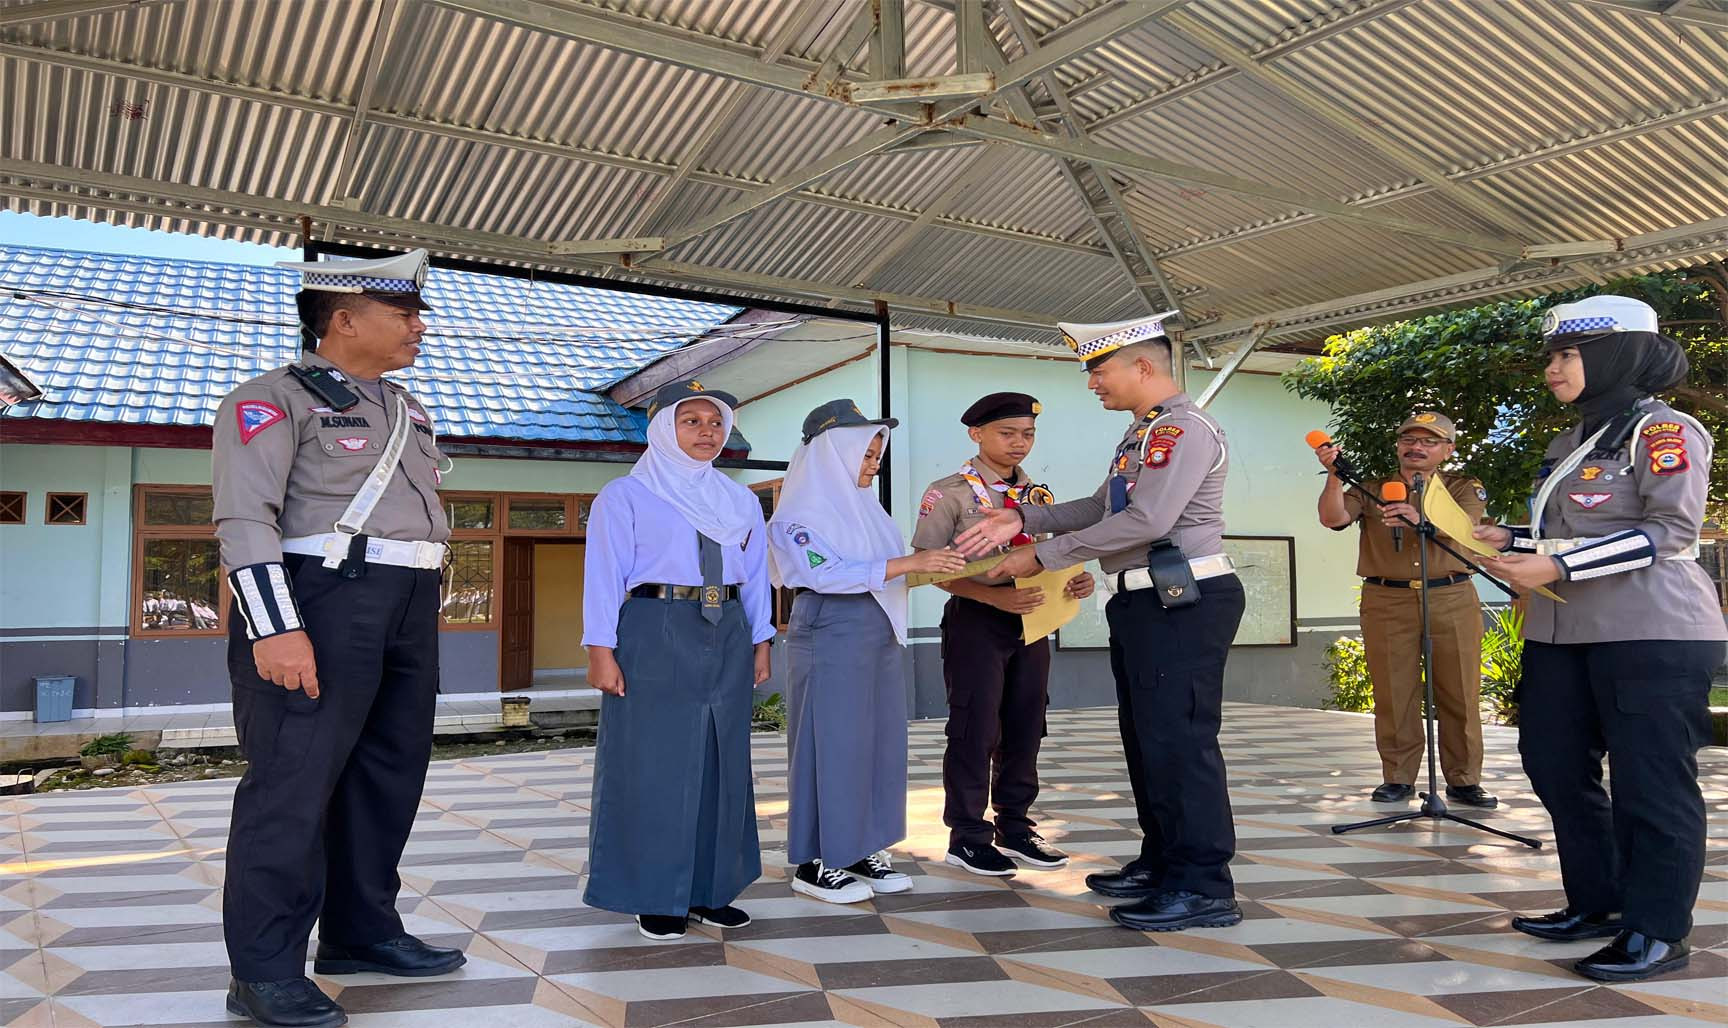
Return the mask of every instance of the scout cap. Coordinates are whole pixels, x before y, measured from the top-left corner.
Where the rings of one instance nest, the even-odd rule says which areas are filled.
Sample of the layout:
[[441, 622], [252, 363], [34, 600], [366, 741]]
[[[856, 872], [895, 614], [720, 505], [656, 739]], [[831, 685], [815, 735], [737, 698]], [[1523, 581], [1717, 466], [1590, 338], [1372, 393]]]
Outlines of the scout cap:
[[735, 396], [725, 391], [707, 389], [696, 379], [665, 384], [657, 390], [647, 409], [647, 415], [651, 421], [658, 412], [686, 399], [699, 398], [711, 400], [722, 405], [735, 414], [738, 402]]
[[1456, 443], [1456, 429], [1452, 420], [1445, 415], [1432, 411], [1418, 411], [1413, 413], [1399, 426], [1397, 434], [1401, 435], [1407, 431], [1416, 430], [1426, 431], [1449, 443]]
[[968, 408], [961, 416], [961, 423], [968, 428], [978, 427], [998, 420], [1021, 417], [1035, 417], [1041, 413], [1042, 406], [1035, 398], [1027, 394], [1015, 392], [997, 392], [982, 397]]
[[302, 277], [302, 296], [307, 292], [323, 292], [357, 294], [377, 301], [412, 310], [433, 310], [421, 294], [429, 261], [426, 249], [416, 249], [403, 254], [370, 260], [336, 260], [305, 262], [277, 262], [276, 266], [298, 272]]
[[898, 419], [891, 418], [877, 419], [867, 419], [852, 399], [837, 399], [818, 406], [807, 415], [802, 424], [802, 442], [807, 444], [818, 435], [831, 428], [870, 426], [897, 427], [899, 423]]
[[1127, 321], [1099, 324], [1057, 323], [1063, 340], [1082, 362], [1087, 371], [1093, 370], [1105, 359], [1124, 346], [1157, 338], [1169, 338], [1163, 323], [1179, 319], [1180, 311], [1172, 310], [1148, 317]]
[[1541, 332], [1549, 351], [1579, 345], [1616, 333], [1635, 332], [1660, 333], [1656, 311], [1648, 304], [1634, 298], [1610, 295], [1602, 295], [1552, 307], [1545, 313], [1541, 325]]

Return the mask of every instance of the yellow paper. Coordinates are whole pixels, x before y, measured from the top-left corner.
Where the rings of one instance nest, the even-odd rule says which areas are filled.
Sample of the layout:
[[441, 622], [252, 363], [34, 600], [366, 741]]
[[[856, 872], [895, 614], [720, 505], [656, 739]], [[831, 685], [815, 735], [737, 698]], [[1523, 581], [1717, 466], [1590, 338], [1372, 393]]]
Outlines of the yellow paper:
[[1023, 642], [1028, 644], [1047, 637], [1075, 618], [1080, 610], [1080, 601], [1065, 592], [1066, 583], [1081, 572], [1083, 566], [1078, 564], [1066, 569], [1045, 571], [1035, 576], [1015, 580], [1015, 589], [1042, 588], [1044, 601], [1033, 610], [1023, 615]]
[[[1424, 513], [1437, 529], [1451, 541], [1482, 556], [1497, 557], [1502, 554], [1495, 546], [1473, 537], [1474, 526], [1468, 514], [1461, 508], [1448, 489], [1436, 482], [1422, 493]], [[1533, 591], [1559, 603], [1567, 602], [1545, 587], [1536, 587]]]
[[944, 582], [971, 577], [987, 572], [999, 564], [1006, 558], [1007, 554], [1003, 553], [978, 559], [970, 562], [957, 572], [940, 573], [936, 572], [914, 572], [905, 576], [907, 587], [913, 587]]

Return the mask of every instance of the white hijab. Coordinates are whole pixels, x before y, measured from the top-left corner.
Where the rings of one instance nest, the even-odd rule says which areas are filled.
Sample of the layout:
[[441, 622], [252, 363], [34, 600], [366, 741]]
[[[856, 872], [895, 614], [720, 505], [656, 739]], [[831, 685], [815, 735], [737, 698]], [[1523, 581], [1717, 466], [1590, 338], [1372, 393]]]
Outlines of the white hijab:
[[[880, 503], [873, 487], [859, 487], [857, 482], [865, 454], [873, 437], [882, 436], [884, 454], [888, 444], [888, 429], [877, 425], [829, 429], [798, 448], [790, 462], [772, 522], [776, 524], [799, 524], [812, 530], [844, 561], [873, 562], [903, 556], [907, 550], [899, 529]], [[889, 619], [898, 642], [905, 646], [908, 599], [904, 578], [890, 579], [883, 590], [871, 593]], [[785, 584], [771, 552], [771, 576], [776, 587]]]
[[745, 487], [728, 478], [709, 463], [690, 457], [677, 445], [676, 414], [682, 404], [701, 399], [716, 406], [722, 415], [724, 434], [729, 438], [734, 424], [734, 413], [726, 404], [712, 397], [687, 397], [656, 413], [647, 431], [648, 448], [629, 472], [653, 493], [676, 509], [699, 532], [723, 546], [742, 544], [760, 516], [759, 499]]

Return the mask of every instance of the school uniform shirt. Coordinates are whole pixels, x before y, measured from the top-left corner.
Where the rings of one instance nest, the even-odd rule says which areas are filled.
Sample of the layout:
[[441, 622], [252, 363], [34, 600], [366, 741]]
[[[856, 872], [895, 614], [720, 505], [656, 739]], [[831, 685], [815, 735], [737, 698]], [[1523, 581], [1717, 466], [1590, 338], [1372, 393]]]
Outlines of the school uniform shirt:
[[802, 524], [777, 522], [770, 526], [768, 542], [785, 588], [807, 588], [822, 594], [854, 594], [882, 591], [885, 587], [887, 560], [850, 560], [842, 557], [821, 536]]
[[[697, 532], [677, 510], [654, 494], [637, 477], [627, 476], [608, 483], [596, 497], [591, 508], [585, 552], [586, 569], [583, 608], [583, 645], [616, 647], [619, 612], [631, 589], [641, 584], [702, 585]], [[756, 644], [775, 638], [766, 557], [766, 528], [758, 512], [755, 524], [741, 545], [722, 546], [723, 583], [740, 585], [740, 597]]]

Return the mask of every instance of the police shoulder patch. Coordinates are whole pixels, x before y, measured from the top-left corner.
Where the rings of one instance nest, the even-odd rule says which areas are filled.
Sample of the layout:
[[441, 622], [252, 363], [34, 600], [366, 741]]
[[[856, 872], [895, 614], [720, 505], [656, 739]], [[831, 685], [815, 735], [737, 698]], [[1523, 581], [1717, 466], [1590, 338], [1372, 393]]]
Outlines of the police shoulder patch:
[[286, 419], [286, 415], [282, 409], [268, 402], [247, 400], [238, 402], [235, 408], [239, 438], [242, 444], [247, 444], [256, 436], [268, 428]]

